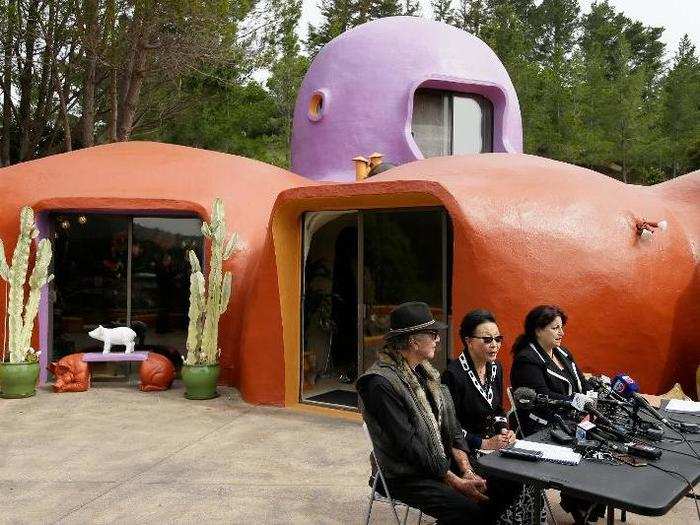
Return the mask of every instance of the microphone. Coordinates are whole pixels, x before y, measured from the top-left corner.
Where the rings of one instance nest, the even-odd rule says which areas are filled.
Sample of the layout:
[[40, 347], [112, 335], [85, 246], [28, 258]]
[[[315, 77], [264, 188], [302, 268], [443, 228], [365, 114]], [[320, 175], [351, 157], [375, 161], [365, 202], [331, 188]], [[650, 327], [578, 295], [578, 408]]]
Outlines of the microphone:
[[611, 380], [605, 376], [598, 377], [592, 376], [586, 380], [599, 394], [606, 396], [602, 398], [599, 396], [600, 401], [612, 403], [620, 405], [631, 405], [630, 401], [611, 388]]
[[634, 393], [639, 393], [639, 386], [634, 379], [633, 379], [628, 375], [624, 373], [618, 373], [613, 379], [611, 383], [611, 389], [616, 393], [626, 399], [631, 399]]
[[604, 431], [591, 422], [583, 422], [578, 425], [577, 432], [577, 437], [581, 436], [584, 439], [596, 439], [602, 442], [610, 449], [617, 452], [647, 459], [658, 459], [662, 456], [662, 451], [656, 447], [642, 443], [629, 442], [625, 443], [616, 443], [608, 438], [607, 431]]
[[571, 407], [571, 402], [566, 400], [551, 399], [547, 396], [542, 394], [537, 394], [535, 390], [525, 387], [519, 387], [512, 393], [516, 403], [519, 408], [530, 409], [536, 407]]
[[648, 413], [661, 422], [668, 426], [672, 426], [669, 421], [665, 418], [653, 407], [649, 403], [639, 392], [639, 386], [634, 379], [628, 375], [623, 373], [620, 373], [616, 375], [611, 384], [612, 390], [620, 395], [624, 398], [637, 403], [640, 407], [645, 409]]
[[508, 421], [506, 417], [502, 416], [494, 416], [493, 421], [493, 430], [495, 435], [501, 434], [502, 430], [508, 430], [509, 428]]

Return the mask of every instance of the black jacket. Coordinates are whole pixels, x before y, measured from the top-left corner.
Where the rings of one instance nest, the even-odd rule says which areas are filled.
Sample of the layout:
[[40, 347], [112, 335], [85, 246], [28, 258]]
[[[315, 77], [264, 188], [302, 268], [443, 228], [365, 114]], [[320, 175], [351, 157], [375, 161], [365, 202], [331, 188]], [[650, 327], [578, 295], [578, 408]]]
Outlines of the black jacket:
[[[457, 418], [463, 429], [467, 432], [466, 439], [471, 449], [481, 448], [481, 439], [492, 435], [493, 417], [505, 415], [502, 404], [503, 386], [503, 370], [500, 362], [486, 365], [486, 375], [485, 382], [482, 386], [483, 394], [478, 390], [467, 371], [467, 367], [471, 368], [478, 382], [478, 376], [468, 351], [464, 350], [458, 359], [452, 360], [442, 375], [442, 381], [449, 389], [454, 402]], [[492, 393], [491, 404], [487, 400], [489, 387]]]
[[[362, 403], [363, 416], [372, 439], [375, 454], [386, 478], [415, 477], [442, 479], [449, 469], [452, 457], [452, 447], [469, 451], [455, 414], [452, 399], [446, 387], [439, 382], [439, 375], [431, 366], [428, 372], [423, 364], [416, 367], [415, 376], [433, 415], [427, 415], [422, 403], [395, 365], [382, 359], [381, 352], [380, 359], [359, 378], [356, 384]], [[440, 436], [433, 435], [428, 417], [433, 417], [441, 423], [439, 427]]]
[[[575, 393], [585, 393], [589, 388], [585, 378], [578, 368], [572, 355], [566, 348], [558, 347], [553, 350], [563, 366], [563, 370], [559, 368], [541, 347], [535, 342], [520, 350], [515, 357], [511, 371], [511, 383], [513, 390], [522, 387], [530, 388], [552, 399], [571, 400]], [[543, 407], [532, 411], [518, 410], [518, 416], [526, 436], [551, 423], [552, 411]]]

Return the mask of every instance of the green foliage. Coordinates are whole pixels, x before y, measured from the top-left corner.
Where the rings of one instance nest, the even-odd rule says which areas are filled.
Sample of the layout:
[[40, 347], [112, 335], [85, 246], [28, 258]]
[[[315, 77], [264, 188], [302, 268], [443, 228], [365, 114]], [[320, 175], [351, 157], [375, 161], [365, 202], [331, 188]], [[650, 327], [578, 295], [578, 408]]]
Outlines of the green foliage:
[[[1, 87], [6, 94], [3, 114], [0, 159], [3, 164], [113, 140], [139, 139], [158, 140], [241, 155], [289, 168], [292, 120], [297, 93], [312, 58], [329, 41], [357, 25], [386, 16], [421, 14], [418, 0], [317, 0], [323, 20], [310, 28], [306, 42], [299, 42], [298, 32], [302, 0], [166, 0], [76, 0], [33, 2], [0, 0], [3, 66]], [[586, 15], [581, 13], [578, 0], [430, 0], [434, 18], [473, 33], [490, 45], [504, 64], [515, 86], [523, 115], [524, 151], [589, 167], [629, 182], [643, 184], [674, 177], [699, 167], [700, 68], [696, 49], [686, 36], [670, 64], [664, 61], [663, 29], [629, 19], [606, 0], [595, 1]], [[89, 129], [91, 88], [94, 92], [94, 129]]]
[[646, 26], [619, 13], [606, 1], [594, 2], [589, 13], [581, 16], [578, 0], [461, 0], [451, 1], [436, 0], [432, 2], [435, 18], [469, 31], [489, 44], [504, 64], [518, 93], [523, 119], [525, 152], [583, 165], [629, 182], [647, 184], [679, 175], [697, 167], [699, 88], [697, 55], [688, 38], [682, 42], [670, 71], [664, 71], [664, 45], [659, 39], [664, 29]]
[[665, 169], [670, 176], [674, 177], [689, 170], [698, 169], [698, 151], [700, 144], [698, 125], [700, 121], [700, 65], [695, 50], [686, 34], [680, 43], [671, 68], [661, 85], [659, 127], [665, 140], [662, 147], [665, 161]]

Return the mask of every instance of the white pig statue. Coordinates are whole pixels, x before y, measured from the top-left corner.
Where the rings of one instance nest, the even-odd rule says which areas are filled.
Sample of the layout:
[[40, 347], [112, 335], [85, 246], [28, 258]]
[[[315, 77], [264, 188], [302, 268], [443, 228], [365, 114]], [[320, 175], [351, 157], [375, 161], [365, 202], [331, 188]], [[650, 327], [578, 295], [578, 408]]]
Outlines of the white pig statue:
[[101, 324], [98, 327], [88, 333], [89, 336], [97, 340], [103, 341], [103, 353], [110, 353], [112, 345], [125, 345], [126, 349], [124, 353], [128, 354], [133, 353], [135, 344], [135, 339], [137, 335], [135, 331], [128, 327], [105, 328]]

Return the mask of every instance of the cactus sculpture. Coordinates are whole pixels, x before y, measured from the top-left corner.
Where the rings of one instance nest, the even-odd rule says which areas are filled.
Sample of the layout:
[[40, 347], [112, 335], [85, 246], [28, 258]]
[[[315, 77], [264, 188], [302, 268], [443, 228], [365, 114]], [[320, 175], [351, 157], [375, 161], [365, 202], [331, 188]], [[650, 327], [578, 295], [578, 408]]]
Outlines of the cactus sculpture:
[[233, 233], [225, 243], [227, 233], [223, 202], [217, 198], [212, 205], [212, 218], [210, 223], [203, 222], [201, 233], [210, 240], [211, 255], [210, 254], [208, 279], [206, 285], [201, 265], [193, 251], [188, 252], [189, 260], [191, 265], [189, 319], [187, 342], [187, 356], [184, 362], [187, 365], [212, 365], [217, 363], [220, 352], [218, 345], [218, 336], [219, 318], [226, 311], [232, 288], [232, 277], [231, 272], [222, 273], [223, 262], [242, 249], [242, 244], [237, 233]]
[[[10, 363], [37, 362], [39, 353], [30, 346], [36, 316], [38, 311], [41, 288], [53, 279], [53, 275], [47, 275], [52, 253], [51, 242], [47, 239], [41, 239], [36, 250], [33, 270], [29, 278], [29, 291], [25, 305], [25, 292], [32, 240], [36, 238], [39, 232], [36, 226], [32, 207], [24, 206], [20, 214], [20, 235], [13, 254], [11, 267], [7, 262], [3, 243], [0, 238], [0, 277], [9, 284], [9, 298], [6, 308], [6, 315], [9, 356]], [[3, 346], [3, 361], [5, 353]]]

